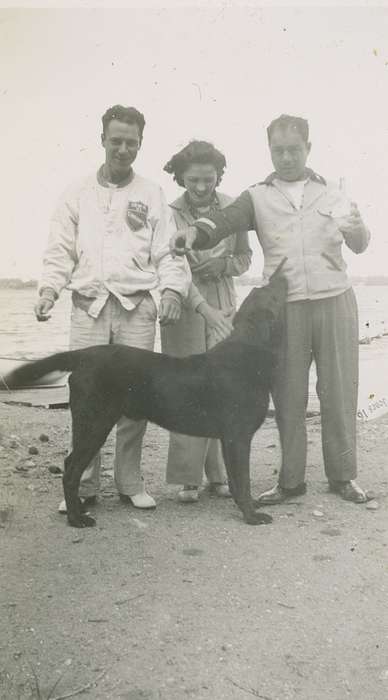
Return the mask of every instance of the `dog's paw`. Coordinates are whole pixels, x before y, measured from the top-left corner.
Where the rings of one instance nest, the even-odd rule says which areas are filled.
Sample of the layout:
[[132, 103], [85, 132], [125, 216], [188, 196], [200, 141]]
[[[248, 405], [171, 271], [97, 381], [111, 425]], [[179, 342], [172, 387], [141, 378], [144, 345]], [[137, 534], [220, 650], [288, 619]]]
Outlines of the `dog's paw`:
[[78, 517], [68, 517], [68, 523], [73, 527], [79, 528], [92, 527], [96, 525], [96, 520], [90, 516], [86, 514], [82, 514]]
[[268, 524], [272, 522], [273, 518], [269, 515], [265, 513], [260, 512], [253, 512], [248, 514], [244, 515], [244, 519], [247, 524], [253, 525]]

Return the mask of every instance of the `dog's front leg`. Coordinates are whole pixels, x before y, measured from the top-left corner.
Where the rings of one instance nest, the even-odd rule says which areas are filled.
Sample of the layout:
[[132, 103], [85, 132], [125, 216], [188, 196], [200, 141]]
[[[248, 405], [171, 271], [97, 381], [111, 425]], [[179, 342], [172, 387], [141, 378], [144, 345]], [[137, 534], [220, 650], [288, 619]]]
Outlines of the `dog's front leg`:
[[254, 504], [251, 494], [250, 481], [250, 472], [249, 463], [251, 438], [247, 435], [244, 439], [240, 436], [229, 436], [221, 439], [224, 459], [228, 477], [230, 491], [236, 503], [242, 511], [246, 523], [253, 525], [266, 524], [272, 521], [271, 516], [256, 510]]

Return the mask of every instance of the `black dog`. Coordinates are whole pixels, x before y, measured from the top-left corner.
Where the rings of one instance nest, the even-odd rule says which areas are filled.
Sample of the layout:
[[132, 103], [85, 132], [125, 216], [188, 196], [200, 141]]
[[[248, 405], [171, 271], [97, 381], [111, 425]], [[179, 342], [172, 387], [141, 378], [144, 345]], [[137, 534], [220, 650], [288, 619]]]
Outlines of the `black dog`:
[[83, 512], [78, 492], [81, 475], [91, 460], [104, 443], [111, 429], [123, 415], [135, 420], [146, 419], [170, 431], [196, 436], [217, 438], [221, 440], [231, 494], [243, 513], [245, 521], [250, 524], [269, 523], [272, 517], [256, 511], [250, 489], [249, 462], [251, 439], [264, 420], [268, 409], [270, 388], [281, 332], [283, 311], [287, 293], [287, 281], [276, 272], [267, 286], [251, 291], [236, 314], [231, 335], [208, 352], [179, 359], [153, 352], [120, 345], [106, 345], [55, 354], [17, 369], [6, 378], [7, 385], [12, 388], [28, 384], [54, 370], [70, 371], [70, 406], [72, 418], [73, 450], [66, 458], [63, 482], [68, 521], [74, 527], [94, 526], [95, 520]]

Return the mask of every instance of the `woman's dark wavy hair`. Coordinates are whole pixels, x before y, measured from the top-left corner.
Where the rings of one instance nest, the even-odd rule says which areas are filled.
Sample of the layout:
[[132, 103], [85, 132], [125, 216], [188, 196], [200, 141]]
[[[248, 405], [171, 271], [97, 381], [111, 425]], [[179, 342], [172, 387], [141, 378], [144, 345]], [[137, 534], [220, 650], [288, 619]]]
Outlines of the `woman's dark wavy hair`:
[[295, 129], [306, 143], [308, 143], [309, 135], [309, 128], [308, 121], [303, 118], [290, 115], [286, 114], [282, 114], [281, 116], [273, 120], [268, 126], [267, 131], [268, 143], [271, 139], [272, 133], [277, 127], [285, 131], [289, 128]]
[[226, 166], [226, 160], [224, 155], [209, 142], [203, 141], [193, 140], [170, 159], [164, 167], [164, 171], [173, 175], [174, 180], [181, 186], [184, 187], [183, 176], [188, 167], [194, 164], [209, 164], [213, 165], [217, 173], [217, 179], [216, 186], [221, 182]]
[[143, 114], [133, 107], [125, 107], [121, 105], [114, 105], [107, 110], [102, 117], [103, 135], [105, 136], [108, 125], [114, 119], [129, 124], [135, 124], [138, 126], [140, 138], [140, 143], [142, 140], [145, 123], [145, 119]]

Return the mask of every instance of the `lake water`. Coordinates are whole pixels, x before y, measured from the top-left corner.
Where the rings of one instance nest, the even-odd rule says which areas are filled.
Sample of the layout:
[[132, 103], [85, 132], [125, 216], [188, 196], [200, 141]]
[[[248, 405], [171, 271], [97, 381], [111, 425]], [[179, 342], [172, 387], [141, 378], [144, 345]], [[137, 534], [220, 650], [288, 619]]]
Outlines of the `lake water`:
[[[69, 292], [64, 292], [54, 308], [52, 317], [48, 322], [39, 323], [35, 320], [33, 309], [36, 298], [36, 289], [12, 290], [0, 289], [0, 362], [3, 357], [33, 359], [58, 351], [66, 350], [68, 346], [71, 301]], [[388, 335], [382, 335], [388, 333], [388, 286], [360, 286], [355, 287], [359, 308], [359, 338], [381, 336], [369, 344], [360, 344], [360, 376], [358, 414], [359, 420], [371, 420], [388, 411]], [[310, 373], [309, 408], [315, 411], [320, 409], [315, 389], [316, 381], [315, 365]], [[249, 286], [238, 285], [236, 288], [239, 304], [251, 290]], [[157, 326], [156, 351], [160, 350], [160, 340]]]
[[[4, 357], [25, 358], [35, 358], [68, 348], [68, 344], [71, 300], [69, 292], [64, 292], [54, 308], [51, 319], [44, 323], [39, 323], [35, 320], [33, 309], [36, 298], [36, 289], [9, 290], [0, 288], [0, 356]], [[373, 337], [388, 332], [388, 286], [359, 286], [354, 287], [359, 306], [360, 318], [360, 338], [367, 336]], [[239, 285], [236, 288], [240, 304], [250, 290], [250, 286]], [[160, 348], [158, 342], [156, 350]]]

